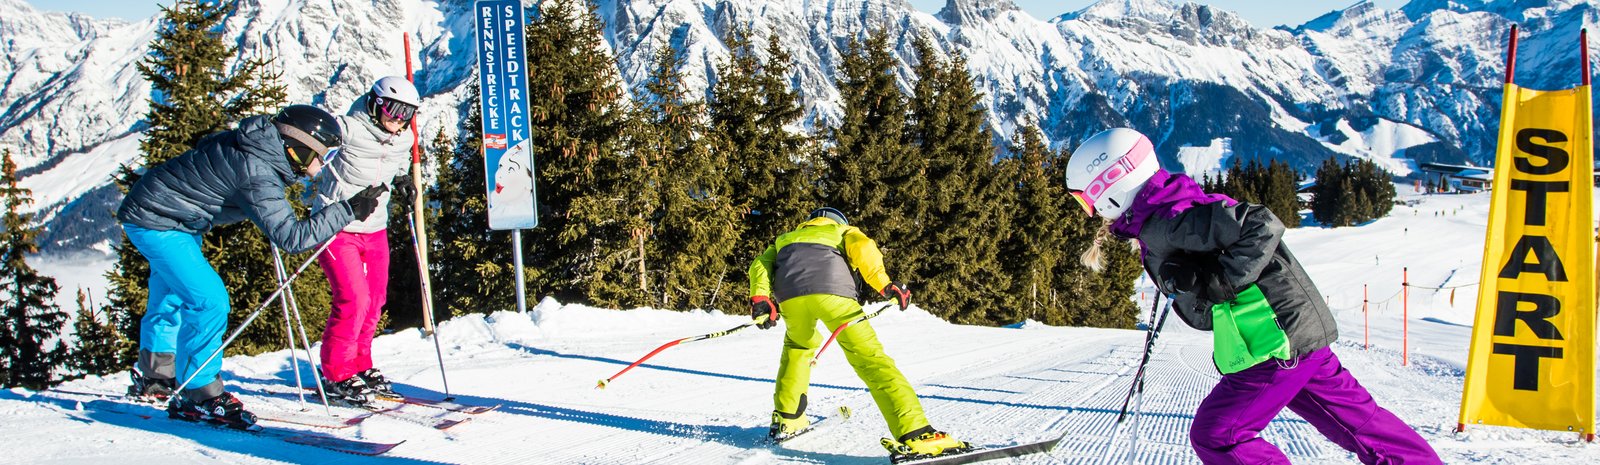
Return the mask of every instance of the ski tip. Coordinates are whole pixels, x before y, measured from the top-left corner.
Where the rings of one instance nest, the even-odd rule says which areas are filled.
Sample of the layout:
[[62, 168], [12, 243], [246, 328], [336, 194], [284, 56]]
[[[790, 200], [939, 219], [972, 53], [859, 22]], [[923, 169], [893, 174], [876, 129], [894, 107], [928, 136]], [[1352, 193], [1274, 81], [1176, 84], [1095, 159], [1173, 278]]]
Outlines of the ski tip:
[[595, 388], [596, 389], [603, 390], [607, 387], [608, 383], [608, 380], [603, 379], [599, 380]]

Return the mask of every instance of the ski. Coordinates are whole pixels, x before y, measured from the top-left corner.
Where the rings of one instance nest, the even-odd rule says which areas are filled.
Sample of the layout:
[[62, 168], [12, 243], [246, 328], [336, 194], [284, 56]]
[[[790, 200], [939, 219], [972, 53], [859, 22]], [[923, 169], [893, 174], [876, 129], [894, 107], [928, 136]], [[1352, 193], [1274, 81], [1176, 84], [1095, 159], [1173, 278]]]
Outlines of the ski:
[[[327, 429], [341, 429], [355, 426], [371, 416], [371, 412], [343, 418], [271, 408], [251, 411], [260, 420]], [[55, 390], [56, 393], [84, 396], [90, 396], [102, 399], [118, 400], [147, 405], [159, 408], [165, 408], [166, 401], [162, 399], [138, 397], [108, 393]]]
[[[404, 395], [398, 397], [378, 395], [374, 395], [373, 399], [379, 401], [416, 405], [450, 411], [476, 415], [499, 409], [500, 404], [495, 404], [488, 406], [470, 405], [458, 403], [450, 400], [439, 400], [422, 398]], [[306, 389], [315, 391], [315, 386]]]
[[[177, 423], [200, 425], [219, 430], [236, 432], [278, 439], [290, 443], [304, 445], [358, 455], [374, 456], [386, 453], [403, 442], [387, 443], [361, 441], [324, 434], [265, 426], [256, 423], [249, 429], [238, 429], [224, 425], [201, 421], [197, 422], [178, 420]], [[100, 411], [132, 415], [147, 419], [155, 418], [157, 413], [142, 410], [152, 410], [154, 406], [147, 404], [102, 400], [87, 401], [83, 406]], [[158, 413], [164, 416], [164, 410]]]
[[435, 400], [402, 395], [401, 397], [375, 396], [374, 399], [377, 400], [423, 406], [438, 409], [475, 415], [495, 410], [500, 407], [500, 403], [489, 406], [468, 405], [446, 400]]
[[909, 458], [896, 461], [891, 458], [891, 463], [898, 465], [957, 465], [997, 459], [1018, 457], [1026, 455], [1048, 452], [1052, 450], [1061, 439], [1057, 438], [1040, 442], [1000, 447], [980, 447], [968, 452], [951, 455], [946, 455], [924, 458]]
[[372, 416], [371, 412], [343, 418], [308, 413], [271, 409], [267, 409], [260, 412], [252, 411], [260, 420], [329, 429], [341, 429], [355, 426]]
[[[439, 415], [429, 415], [400, 410], [405, 404], [399, 404], [388, 402], [383, 405], [379, 405], [375, 402], [364, 405], [345, 402], [330, 397], [329, 402], [332, 407], [363, 410], [362, 418], [378, 415], [439, 430], [445, 430], [460, 425], [472, 418], [453, 414], [461, 413], [446, 411]], [[269, 391], [266, 393], [278, 397], [293, 398], [296, 394], [283, 392]]]

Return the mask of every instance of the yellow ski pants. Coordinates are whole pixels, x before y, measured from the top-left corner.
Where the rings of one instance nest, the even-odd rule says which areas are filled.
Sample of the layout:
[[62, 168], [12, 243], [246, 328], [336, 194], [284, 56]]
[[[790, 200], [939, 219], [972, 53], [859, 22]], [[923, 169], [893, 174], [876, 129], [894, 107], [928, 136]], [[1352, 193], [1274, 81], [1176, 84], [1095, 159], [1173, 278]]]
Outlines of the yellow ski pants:
[[[786, 324], [785, 342], [781, 356], [774, 397], [776, 411], [793, 415], [800, 408], [801, 398], [809, 386], [811, 361], [817, 349], [835, 328], [863, 315], [862, 306], [855, 299], [825, 294], [813, 294], [787, 299], [780, 304], [780, 313]], [[868, 321], [864, 321], [847, 327], [837, 338], [837, 343], [858, 376], [866, 385], [887, 423], [893, 438], [929, 425], [920, 402], [909, 383], [883, 349]], [[828, 328], [828, 332], [817, 332], [816, 323], [820, 320]]]

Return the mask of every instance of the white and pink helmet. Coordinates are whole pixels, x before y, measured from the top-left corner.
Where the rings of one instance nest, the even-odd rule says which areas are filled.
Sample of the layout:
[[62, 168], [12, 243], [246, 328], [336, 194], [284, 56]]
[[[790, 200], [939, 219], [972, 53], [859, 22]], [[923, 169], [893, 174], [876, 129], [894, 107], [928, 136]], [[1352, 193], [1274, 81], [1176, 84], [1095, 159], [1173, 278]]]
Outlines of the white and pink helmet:
[[1073, 152], [1067, 163], [1065, 179], [1068, 190], [1087, 213], [1111, 219], [1119, 218], [1132, 203], [1140, 190], [1158, 169], [1159, 165], [1150, 140], [1137, 131], [1127, 128], [1113, 128], [1096, 134], [1085, 141]]

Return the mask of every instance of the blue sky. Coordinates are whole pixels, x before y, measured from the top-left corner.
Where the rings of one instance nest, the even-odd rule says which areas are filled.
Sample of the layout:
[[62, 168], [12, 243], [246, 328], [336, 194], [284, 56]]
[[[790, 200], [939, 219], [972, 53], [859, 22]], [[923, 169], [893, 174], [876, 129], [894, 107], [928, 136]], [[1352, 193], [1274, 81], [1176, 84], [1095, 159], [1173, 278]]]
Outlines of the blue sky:
[[[1297, 25], [1328, 12], [1354, 4], [1358, 0], [1197, 0], [1198, 3], [1208, 4], [1238, 13], [1258, 27], [1265, 28], [1283, 24]], [[74, 11], [86, 13], [95, 17], [115, 17], [130, 20], [138, 20], [150, 17], [158, 11], [157, 4], [170, 4], [171, 0], [25, 0], [37, 8], [49, 11]], [[1013, 0], [1018, 6], [1038, 18], [1046, 19], [1090, 5], [1095, 0]], [[922, 11], [937, 12], [946, 4], [946, 0], [909, 0], [915, 7]], [[1406, 0], [1375, 0], [1379, 6], [1388, 9], [1395, 9], [1404, 4]]]

